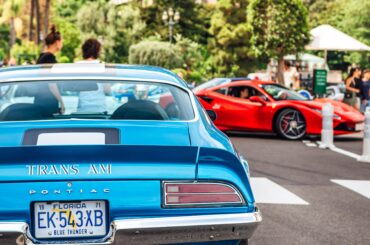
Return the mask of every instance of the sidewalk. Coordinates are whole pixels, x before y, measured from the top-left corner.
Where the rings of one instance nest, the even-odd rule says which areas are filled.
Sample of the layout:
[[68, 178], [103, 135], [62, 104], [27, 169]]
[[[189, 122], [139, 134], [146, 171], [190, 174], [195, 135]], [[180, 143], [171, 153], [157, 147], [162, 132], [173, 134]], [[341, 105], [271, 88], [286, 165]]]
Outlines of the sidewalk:
[[359, 132], [357, 133], [349, 134], [337, 136], [334, 137], [334, 142], [337, 139], [361, 139], [362, 141], [364, 134], [363, 132]]

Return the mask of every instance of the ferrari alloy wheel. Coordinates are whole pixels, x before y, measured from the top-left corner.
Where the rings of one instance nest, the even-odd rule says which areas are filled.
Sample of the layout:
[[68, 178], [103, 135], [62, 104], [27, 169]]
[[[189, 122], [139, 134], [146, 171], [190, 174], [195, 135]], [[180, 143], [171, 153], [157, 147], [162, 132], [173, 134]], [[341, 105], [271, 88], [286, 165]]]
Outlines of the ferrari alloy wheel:
[[275, 123], [275, 127], [278, 134], [282, 137], [287, 139], [294, 140], [300, 139], [305, 135], [306, 131], [306, 124], [305, 120], [303, 116], [299, 111], [292, 109], [285, 109], [279, 114]]

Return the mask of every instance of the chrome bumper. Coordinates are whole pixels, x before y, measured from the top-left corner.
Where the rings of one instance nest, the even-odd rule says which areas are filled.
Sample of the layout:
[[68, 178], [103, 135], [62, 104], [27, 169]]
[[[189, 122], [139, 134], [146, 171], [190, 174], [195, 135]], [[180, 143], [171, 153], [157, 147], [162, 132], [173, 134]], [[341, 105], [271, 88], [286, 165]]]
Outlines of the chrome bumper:
[[[258, 225], [262, 221], [261, 212], [257, 211], [253, 213], [221, 214], [213, 215], [182, 216], [157, 218], [148, 218], [132, 219], [116, 220], [112, 222], [110, 232], [104, 239], [92, 241], [87, 241], [79, 240], [74, 243], [68, 240], [68, 244], [102, 245], [111, 244], [117, 245], [130, 244], [169, 244], [180, 243], [203, 242], [229, 240], [238, 240], [250, 238]], [[21, 245], [44, 244], [50, 243], [39, 243], [30, 236], [27, 223], [19, 222], [0, 222], [0, 245]], [[55, 242], [49, 244], [58, 245]]]

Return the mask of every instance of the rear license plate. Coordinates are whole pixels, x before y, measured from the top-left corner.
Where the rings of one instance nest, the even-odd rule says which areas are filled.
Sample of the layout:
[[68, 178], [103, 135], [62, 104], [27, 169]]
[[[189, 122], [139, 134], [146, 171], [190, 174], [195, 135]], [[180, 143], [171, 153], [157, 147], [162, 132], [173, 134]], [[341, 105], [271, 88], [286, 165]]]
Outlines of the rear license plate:
[[364, 125], [365, 127], [364, 123], [359, 123], [355, 125], [355, 130], [358, 131], [364, 130]]
[[107, 221], [106, 206], [105, 201], [79, 201], [77, 202], [38, 202], [34, 204], [34, 229], [36, 238], [46, 238], [97, 237], [106, 235], [107, 230], [106, 219]]

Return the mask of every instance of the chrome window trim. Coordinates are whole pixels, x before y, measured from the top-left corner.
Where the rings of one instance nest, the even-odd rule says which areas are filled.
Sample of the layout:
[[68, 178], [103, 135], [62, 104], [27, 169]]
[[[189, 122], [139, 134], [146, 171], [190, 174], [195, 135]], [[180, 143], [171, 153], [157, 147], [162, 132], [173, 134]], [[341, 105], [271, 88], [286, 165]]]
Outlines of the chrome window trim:
[[[233, 185], [229, 183], [218, 181], [162, 181], [162, 204], [163, 208], [173, 208], [182, 207], [186, 208], [207, 207], [216, 207], [224, 205], [227, 206], [242, 206], [246, 205], [246, 202], [239, 190]], [[218, 185], [222, 185], [230, 188], [235, 191], [233, 192], [235, 193], [224, 193], [227, 194], [235, 194], [239, 197], [240, 201], [241, 202], [229, 202], [207, 203], [197, 203], [175, 204], [169, 204], [168, 205], [166, 196], [167, 198], [166, 188], [167, 184], [203, 184]], [[211, 194], [225, 194], [223, 193], [195, 193], [196, 195]], [[187, 193], [179, 193], [179, 195], [185, 194]]]
[[[1, 80], [0, 83], [24, 82], [32, 82], [37, 81], [37, 82], [60, 81], [65, 81], [88, 80], [104, 80], [104, 82], [115, 81], [115, 82], [120, 81], [138, 82], [159, 83], [170, 85], [174, 86], [186, 92], [190, 98], [191, 103], [194, 114], [194, 118], [190, 120], [175, 120], [171, 121], [169, 120], [163, 122], [194, 122], [198, 121], [200, 117], [199, 112], [197, 108], [195, 100], [195, 96], [192, 91], [188, 88], [180, 85], [174, 82], [164, 80], [156, 79], [140, 79], [119, 77], [105, 76], [75, 76], [61, 77], [58, 76], [54, 77], [40, 77], [22, 78], [16, 79], [18, 78], [3, 80]], [[121, 120], [124, 121], [154, 121], [158, 122], [158, 120]], [[50, 122], [51, 121], [59, 121], [57, 118], [52, 120], [37, 120], [37, 122], [44, 121]], [[28, 122], [26, 121], [16, 121], [19, 122]], [[97, 119], [88, 119], [91, 120], [99, 120]], [[8, 122], [13, 122], [11, 121], [5, 121]], [[5, 122], [0, 122], [0, 124], [3, 123]], [[120, 121], [119, 119], [115, 121]]]

